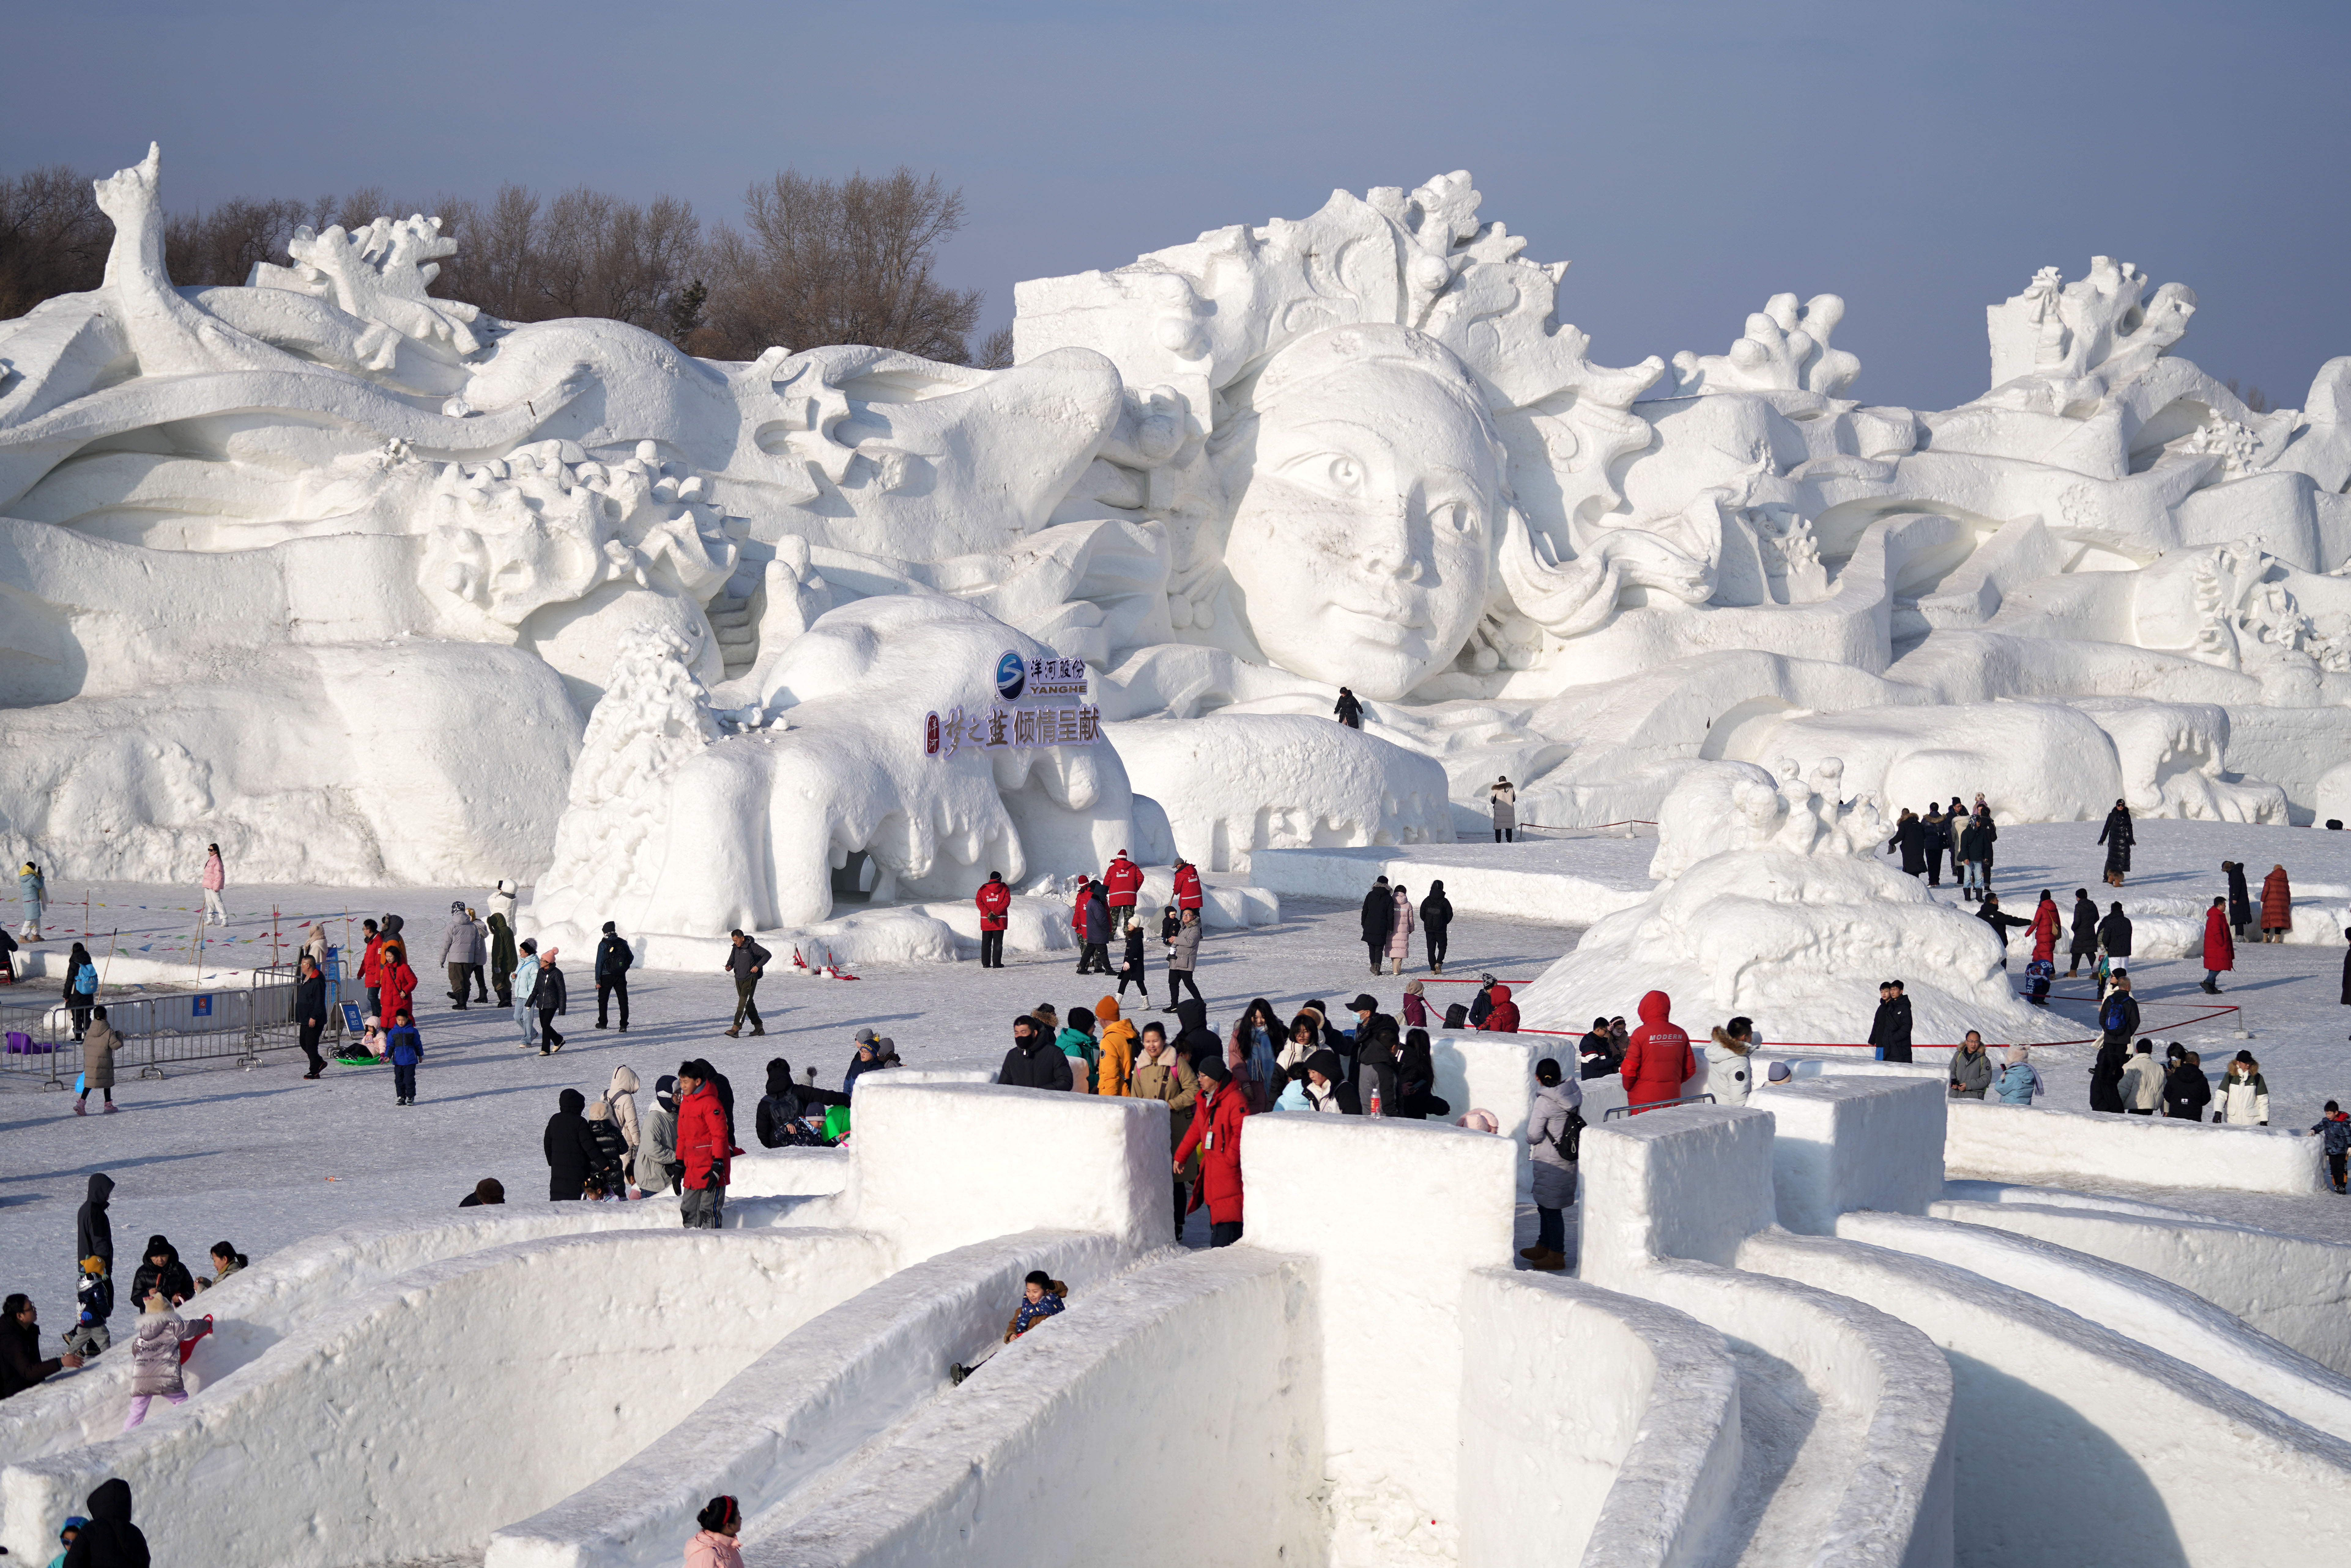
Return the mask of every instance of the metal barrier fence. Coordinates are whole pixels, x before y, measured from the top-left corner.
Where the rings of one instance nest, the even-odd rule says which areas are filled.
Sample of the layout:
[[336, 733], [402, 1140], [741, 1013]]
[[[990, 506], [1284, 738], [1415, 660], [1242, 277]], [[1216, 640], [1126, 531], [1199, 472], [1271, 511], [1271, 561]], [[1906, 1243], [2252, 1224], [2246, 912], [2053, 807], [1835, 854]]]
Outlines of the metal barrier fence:
[[[116, 1077], [162, 1078], [166, 1069], [225, 1058], [249, 1069], [258, 1065], [262, 1051], [297, 1047], [301, 1029], [295, 1011], [296, 972], [292, 965], [256, 966], [244, 988], [110, 995], [102, 998], [109, 1022], [123, 1041], [115, 1057]], [[0, 1077], [37, 1081], [42, 1089], [68, 1089], [87, 1065], [76, 1025], [87, 1026], [89, 1011], [57, 1000], [24, 1000], [0, 994]], [[340, 1009], [328, 1006], [325, 1040], [340, 1040], [343, 1033]]]
[[1702, 1103], [1710, 1104], [1717, 1103], [1716, 1097], [1709, 1092], [1634, 1105], [1618, 1105], [1605, 1108], [1603, 1113], [1603, 1122], [1624, 1118], [1640, 1113], [1676, 1106]]

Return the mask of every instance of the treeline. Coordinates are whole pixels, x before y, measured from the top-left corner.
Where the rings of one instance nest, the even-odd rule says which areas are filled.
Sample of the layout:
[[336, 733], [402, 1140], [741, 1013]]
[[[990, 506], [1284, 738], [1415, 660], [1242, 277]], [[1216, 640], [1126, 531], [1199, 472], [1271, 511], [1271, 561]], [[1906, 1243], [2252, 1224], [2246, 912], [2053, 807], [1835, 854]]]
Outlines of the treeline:
[[[830, 344], [867, 343], [949, 362], [998, 366], [1011, 362], [1008, 328], [973, 343], [984, 292], [946, 287], [933, 276], [939, 248], [965, 222], [962, 193], [902, 166], [887, 175], [820, 181], [789, 169], [748, 189], [740, 226], [701, 224], [690, 203], [664, 195], [643, 204], [582, 186], [551, 197], [509, 183], [486, 204], [462, 197], [393, 203], [378, 187], [310, 199], [229, 200], [206, 210], [166, 215], [165, 251], [169, 275], [181, 286], [243, 285], [257, 261], [290, 264], [286, 245], [298, 227], [359, 226], [380, 215], [437, 214], [458, 247], [430, 289], [515, 322], [594, 316], [632, 322], [705, 358], [747, 360], [778, 344], [796, 350]], [[24, 315], [45, 298], [99, 287], [113, 230], [96, 205], [89, 175], [60, 165], [0, 178], [0, 321]]]

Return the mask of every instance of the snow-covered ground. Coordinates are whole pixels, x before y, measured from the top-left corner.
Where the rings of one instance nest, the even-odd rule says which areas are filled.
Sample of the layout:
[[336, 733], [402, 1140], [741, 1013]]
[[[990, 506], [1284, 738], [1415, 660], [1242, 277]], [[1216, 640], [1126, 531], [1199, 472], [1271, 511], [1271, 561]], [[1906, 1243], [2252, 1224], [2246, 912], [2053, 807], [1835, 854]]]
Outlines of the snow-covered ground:
[[[854, 984], [772, 974], [761, 988], [769, 1037], [724, 1039], [733, 992], [724, 975], [638, 971], [629, 1034], [594, 1030], [590, 952], [565, 954], [572, 997], [568, 1049], [552, 1060], [520, 1052], [508, 1015], [492, 1009], [448, 1011], [433, 961], [452, 897], [480, 904], [486, 889], [230, 889], [232, 954], [266, 953], [274, 904], [283, 936], [315, 919], [393, 911], [408, 922], [421, 977], [428, 1052], [415, 1107], [395, 1107], [387, 1071], [331, 1066], [321, 1082], [303, 1082], [298, 1052], [275, 1051], [251, 1073], [224, 1064], [142, 1082], [127, 1071], [116, 1091], [120, 1113], [76, 1118], [68, 1095], [36, 1091], [18, 1074], [0, 1074], [0, 1288], [31, 1292], [51, 1333], [70, 1322], [73, 1216], [89, 1172], [110, 1174], [118, 1255], [127, 1260], [151, 1232], [168, 1234], [192, 1266], [220, 1239], [255, 1256], [357, 1218], [448, 1209], [484, 1175], [500, 1178], [514, 1202], [538, 1202], [544, 1177], [538, 1136], [562, 1087], [597, 1093], [622, 1061], [647, 1082], [689, 1056], [708, 1056], [750, 1103], [775, 1054], [837, 1083], [860, 1025], [890, 1035], [911, 1067], [996, 1066], [1015, 1015], [1040, 1002], [1091, 1006], [1106, 988], [1098, 977], [1077, 978], [1071, 954], [1013, 955], [1000, 973], [965, 963], [870, 967]], [[2351, 1011], [2340, 1008], [2340, 926], [2326, 943], [2241, 946], [2222, 1001], [2244, 1006], [2253, 1038], [2234, 1040], [2235, 1014], [2177, 1023], [2209, 1012], [2192, 956], [2135, 963], [2151, 1035], [2184, 1040], [2215, 1073], [2237, 1048], [2253, 1049], [2272, 1086], [2275, 1125], [2307, 1126], [2327, 1097], [2351, 1098]], [[1289, 897], [1277, 925], [1209, 935], [1198, 975], [1220, 1029], [1254, 996], [1267, 996], [1282, 1014], [1310, 996], [1342, 1004], [1365, 986], [1392, 1009], [1402, 982], [1369, 977], [1353, 905]], [[2123, 903], [2199, 901], [2220, 889], [2220, 861], [2243, 859], [2255, 884], [2272, 863], [2285, 863], [2300, 894], [2351, 887], [2351, 836], [2318, 830], [2154, 821], [2140, 824], [2140, 853]], [[2020, 914], [2045, 884], [2067, 904], [2075, 885], [2103, 893], [2095, 823], [2003, 828], [1995, 883]], [[194, 890], [110, 884], [89, 888], [89, 925], [144, 958], [177, 956], [195, 926]], [[1454, 926], [1451, 974], [1530, 981], [1576, 940], [1573, 926], [1468, 914]], [[2314, 1234], [2351, 1238], [2351, 1200], [2202, 1196], [2168, 1189], [2143, 1197]], [[2035, 1052], [2060, 1105], [2085, 1105], [2087, 1048], [2056, 1046]], [[49, 951], [81, 928], [83, 886], [54, 884]], [[2087, 1024], [2092, 1004], [2082, 984], [2060, 985], [2058, 1009]], [[1757, 1020], [1767, 1040], [1804, 1039], [1793, 1019]], [[1593, 854], [1620, 876], [1623, 841], [1593, 840]], [[1430, 985], [1432, 999], [1466, 997], [1467, 988]], [[1719, 1019], [1684, 1017], [1696, 1037]], [[1572, 843], [1543, 854], [1573, 862]]]

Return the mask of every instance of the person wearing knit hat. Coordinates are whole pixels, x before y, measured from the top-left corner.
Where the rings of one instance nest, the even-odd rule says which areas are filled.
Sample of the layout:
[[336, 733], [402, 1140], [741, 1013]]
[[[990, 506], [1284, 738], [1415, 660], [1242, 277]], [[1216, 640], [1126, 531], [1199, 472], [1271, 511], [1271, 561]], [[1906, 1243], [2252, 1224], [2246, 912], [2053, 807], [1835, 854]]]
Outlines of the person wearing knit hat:
[[2006, 1055], [2006, 1063], [1993, 1086], [2000, 1102], [2006, 1104], [2030, 1107], [2035, 1095], [2045, 1092], [2045, 1086], [2037, 1071], [2029, 1061], [2029, 1049], [2021, 1043], [2009, 1046]]
[[635, 1181], [643, 1192], [678, 1191], [683, 1167], [675, 1149], [677, 1079], [665, 1073], [655, 1080], [653, 1106], [644, 1118], [636, 1160]]

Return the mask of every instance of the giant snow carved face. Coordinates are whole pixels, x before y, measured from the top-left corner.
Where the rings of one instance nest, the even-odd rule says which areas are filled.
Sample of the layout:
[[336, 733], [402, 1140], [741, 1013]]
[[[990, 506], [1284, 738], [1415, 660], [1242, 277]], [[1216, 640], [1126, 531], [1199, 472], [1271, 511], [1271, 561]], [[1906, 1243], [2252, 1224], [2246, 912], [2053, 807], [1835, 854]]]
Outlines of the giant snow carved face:
[[1278, 353], [1246, 394], [1249, 405], [1220, 444], [1218, 463], [1233, 510], [1224, 559], [1247, 625], [1267, 659], [1290, 672], [1384, 699], [1400, 697], [1457, 656], [1484, 610], [1492, 537], [1504, 501], [1499, 438], [1466, 369], [1432, 338], [1393, 326], [1345, 326], [1311, 334]]

